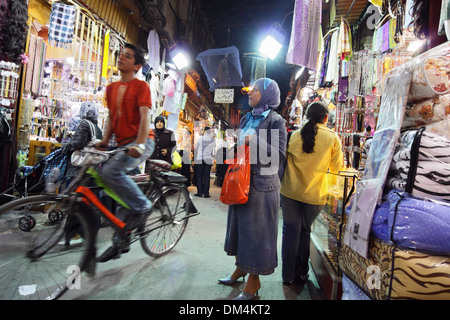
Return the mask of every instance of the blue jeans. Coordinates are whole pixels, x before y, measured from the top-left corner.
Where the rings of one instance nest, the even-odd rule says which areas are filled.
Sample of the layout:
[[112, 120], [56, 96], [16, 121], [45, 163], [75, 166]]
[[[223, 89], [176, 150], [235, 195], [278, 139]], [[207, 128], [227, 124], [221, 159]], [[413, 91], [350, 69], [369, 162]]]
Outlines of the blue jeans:
[[[128, 156], [125, 152], [121, 152], [115, 155], [102, 165], [101, 176], [106, 185], [112, 189], [130, 208], [132, 212], [140, 213], [143, 211], [151, 209], [152, 205], [151, 201], [147, 198], [134, 181], [130, 177], [127, 173], [139, 166], [143, 162], [150, 157], [154, 150], [155, 146], [155, 141], [147, 137], [145, 150], [139, 158], [135, 158]], [[120, 147], [136, 145], [134, 142]]]
[[305, 276], [309, 272], [310, 240], [311, 226], [323, 207], [322, 205], [313, 205], [294, 200], [281, 195], [283, 218], [282, 249], [282, 279], [286, 282], [290, 282], [301, 276]]
[[210, 187], [210, 174], [212, 165], [208, 164], [203, 161], [201, 164], [195, 164], [196, 168], [196, 176], [197, 190], [197, 194], [207, 196], [209, 195]]

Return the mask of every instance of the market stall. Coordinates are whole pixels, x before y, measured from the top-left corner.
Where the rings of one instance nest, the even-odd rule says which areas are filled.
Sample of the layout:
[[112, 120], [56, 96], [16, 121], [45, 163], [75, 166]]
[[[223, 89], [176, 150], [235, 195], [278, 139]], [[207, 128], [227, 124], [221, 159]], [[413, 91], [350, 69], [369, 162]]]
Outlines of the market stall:
[[[334, 15], [338, 1], [331, 1], [330, 13], [334, 17], [321, 23], [324, 36], [319, 40], [317, 66], [309, 68], [309, 79], [304, 86], [299, 86], [289, 114], [290, 128], [296, 130], [306, 107], [311, 101], [320, 100], [327, 104], [330, 110], [329, 127], [334, 129], [341, 138], [347, 170], [344, 175], [358, 172], [358, 181], [353, 185], [331, 177], [327, 204], [313, 225], [311, 252], [312, 267], [327, 298], [339, 299], [344, 291], [344, 299], [354, 298], [375, 299], [449, 299], [447, 277], [425, 281], [418, 274], [428, 277], [420, 266], [448, 275], [449, 248], [435, 245], [431, 237], [425, 236], [440, 228], [448, 228], [450, 219], [447, 212], [449, 207], [446, 179], [450, 172], [448, 166], [450, 115], [448, 109], [449, 76], [448, 43], [437, 46], [447, 39], [437, 40], [432, 30], [420, 24], [419, 18], [429, 14], [430, 26], [437, 22], [441, 10], [434, 5], [420, 7], [421, 1], [371, 1], [359, 17], [350, 22], [349, 14]], [[371, 283], [375, 270], [369, 266], [380, 269], [381, 291], [376, 292]], [[400, 286], [405, 281], [405, 268], [416, 284], [407, 289]], [[446, 2], [442, 1], [442, 12], [439, 33], [444, 34]], [[403, 210], [400, 199], [386, 203], [389, 192], [400, 194], [405, 206]], [[397, 269], [402, 259], [411, 259], [408, 263]], [[347, 204], [346, 199], [354, 189], [354, 193]], [[442, 214], [434, 219], [438, 209]], [[425, 222], [424, 216], [433, 220]], [[440, 239], [442, 244], [450, 239]], [[382, 265], [373, 262], [380, 260]], [[430, 287], [431, 282], [438, 284]]]

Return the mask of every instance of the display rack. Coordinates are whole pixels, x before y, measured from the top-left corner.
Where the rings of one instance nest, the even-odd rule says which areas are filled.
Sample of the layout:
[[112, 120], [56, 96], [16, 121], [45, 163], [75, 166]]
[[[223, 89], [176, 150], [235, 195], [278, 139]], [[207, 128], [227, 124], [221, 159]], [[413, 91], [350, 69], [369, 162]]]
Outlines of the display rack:
[[344, 226], [346, 220], [345, 207], [355, 187], [356, 172], [352, 171], [343, 171], [336, 175], [328, 174], [329, 179], [334, 181], [329, 189], [329, 193], [327, 197], [327, 203], [315, 221], [312, 226], [310, 252], [310, 257], [311, 265], [319, 284], [327, 299], [332, 300], [338, 300], [342, 295], [342, 273], [339, 266], [339, 255], [342, 242], [341, 237]]

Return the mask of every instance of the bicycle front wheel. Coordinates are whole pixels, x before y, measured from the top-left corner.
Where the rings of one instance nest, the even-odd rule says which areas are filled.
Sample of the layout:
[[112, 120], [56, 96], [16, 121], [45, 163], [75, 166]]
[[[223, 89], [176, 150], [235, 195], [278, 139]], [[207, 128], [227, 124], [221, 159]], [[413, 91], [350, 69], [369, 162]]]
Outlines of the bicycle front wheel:
[[[86, 265], [91, 237], [86, 219], [81, 213], [68, 214], [66, 202], [54, 195], [36, 195], [12, 201], [0, 207], [0, 300], [28, 300], [57, 299], [70, 288], [76, 288], [79, 283], [79, 274]], [[53, 217], [51, 222], [48, 217]], [[29, 227], [26, 222], [30, 221]]]
[[140, 226], [137, 231], [140, 237], [142, 248], [147, 254], [153, 257], [159, 257], [164, 255], [174, 248], [181, 238], [186, 228], [188, 222], [189, 208], [190, 203], [189, 192], [184, 188], [176, 185], [164, 186], [162, 192], [153, 205], [152, 213], [145, 223]]

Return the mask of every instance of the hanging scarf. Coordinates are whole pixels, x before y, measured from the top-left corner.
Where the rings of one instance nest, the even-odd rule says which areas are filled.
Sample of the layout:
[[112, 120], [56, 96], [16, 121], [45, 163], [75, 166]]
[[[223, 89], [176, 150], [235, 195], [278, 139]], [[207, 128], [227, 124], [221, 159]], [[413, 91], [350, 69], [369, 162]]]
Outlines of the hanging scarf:
[[338, 53], [339, 58], [342, 60], [348, 60], [351, 58], [352, 54], [352, 45], [351, 34], [350, 29], [346, 21], [342, 17], [341, 19], [340, 29], [339, 32]]
[[49, 37], [49, 41], [50, 45], [63, 48], [69, 48], [72, 42], [74, 35], [74, 26], [76, 10], [75, 6], [62, 4], [63, 3], [53, 3], [51, 12], [50, 16]]

